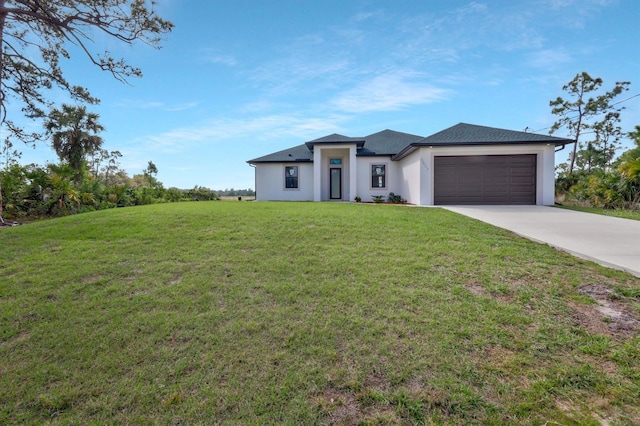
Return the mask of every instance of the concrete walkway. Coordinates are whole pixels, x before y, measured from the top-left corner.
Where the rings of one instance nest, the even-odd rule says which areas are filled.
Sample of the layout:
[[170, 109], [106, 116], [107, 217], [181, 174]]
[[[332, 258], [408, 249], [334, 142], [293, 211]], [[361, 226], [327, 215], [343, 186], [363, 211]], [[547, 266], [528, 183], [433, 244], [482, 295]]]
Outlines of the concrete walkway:
[[545, 243], [584, 259], [590, 260], [605, 266], [626, 271], [640, 278], [640, 221], [612, 217], [545, 206], [442, 206], [449, 210], [511, 231], [522, 236], [538, 242]]

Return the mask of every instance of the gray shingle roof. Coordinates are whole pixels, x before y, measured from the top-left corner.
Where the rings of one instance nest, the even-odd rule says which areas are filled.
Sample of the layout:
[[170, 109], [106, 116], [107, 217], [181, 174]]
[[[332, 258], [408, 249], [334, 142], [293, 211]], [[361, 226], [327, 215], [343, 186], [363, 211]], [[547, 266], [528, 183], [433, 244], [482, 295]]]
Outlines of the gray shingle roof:
[[307, 144], [322, 143], [330, 143], [351, 142], [359, 142], [363, 141], [363, 138], [358, 138], [350, 137], [334, 133], [334, 134], [330, 135], [320, 138], [307, 142]]
[[247, 161], [251, 164], [256, 163], [281, 162], [308, 162], [313, 160], [313, 152], [304, 144], [302, 144], [297, 146], [260, 157]]
[[364, 138], [365, 144], [363, 148], [359, 151], [357, 155], [362, 156], [387, 155], [395, 155], [407, 146], [420, 140], [425, 139], [421, 136], [394, 131], [389, 129], [372, 134]]
[[427, 137], [416, 143], [420, 146], [425, 145], [439, 146], [446, 145], [468, 145], [491, 144], [496, 144], [549, 143], [563, 145], [572, 142], [571, 140], [551, 136], [525, 132], [509, 130], [463, 123], [458, 124]]
[[358, 147], [357, 156], [366, 156], [388, 155], [396, 156], [392, 159], [399, 159], [421, 146], [453, 146], [476, 145], [529, 144], [538, 143], [553, 144], [557, 146], [572, 143], [573, 140], [545, 135], [460, 123], [451, 127], [426, 137], [389, 130], [385, 130], [363, 137], [350, 137], [338, 134], [334, 134], [310, 141], [297, 146], [248, 161], [248, 163], [283, 162], [306, 162], [313, 161], [313, 148], [314, 144], [349, 143], [356, 143]]

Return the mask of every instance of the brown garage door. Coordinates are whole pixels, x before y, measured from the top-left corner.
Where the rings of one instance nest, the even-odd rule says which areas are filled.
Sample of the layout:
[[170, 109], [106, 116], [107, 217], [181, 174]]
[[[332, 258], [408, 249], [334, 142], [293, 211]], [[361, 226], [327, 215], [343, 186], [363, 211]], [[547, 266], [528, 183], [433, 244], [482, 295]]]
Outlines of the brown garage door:
[[490, 155], [486, 156], [439, 156], [434, 158], [434, 204], [439, 205], [456, 205], [511, 204], [532, 205], [536, 204], [536, 155]]

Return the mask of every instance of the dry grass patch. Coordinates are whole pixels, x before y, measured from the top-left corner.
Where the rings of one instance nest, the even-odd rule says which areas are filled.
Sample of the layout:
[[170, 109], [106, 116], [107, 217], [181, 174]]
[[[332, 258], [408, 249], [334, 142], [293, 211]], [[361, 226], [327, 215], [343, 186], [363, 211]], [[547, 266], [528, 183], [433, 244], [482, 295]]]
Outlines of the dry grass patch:
[[589, 283], [580, 285], [576, 290], [580, 293], [586, 295], [595, 303], [591, 304], [580, 304], [572, 301], [570, 305], [574, 310], [573, 315], [579, 325], [594, 333], [619, 335], [620, 334], [633, 336], [638, 334], [640, 327], [639, 314], [633, 308], [624, 296], [617, 294], [615, 290], [604, 284], [598, 283]]

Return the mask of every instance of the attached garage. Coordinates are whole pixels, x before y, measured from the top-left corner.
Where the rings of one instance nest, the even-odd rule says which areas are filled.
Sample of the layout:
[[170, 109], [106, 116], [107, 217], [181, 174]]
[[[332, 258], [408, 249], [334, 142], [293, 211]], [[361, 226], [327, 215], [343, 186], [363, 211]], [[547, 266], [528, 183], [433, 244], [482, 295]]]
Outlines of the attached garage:
[[457, 156], [434, 156], [434, 205], [536, 205], [536, 186], [537, 154], [520, 154], [518, 155], [479, 155]]

